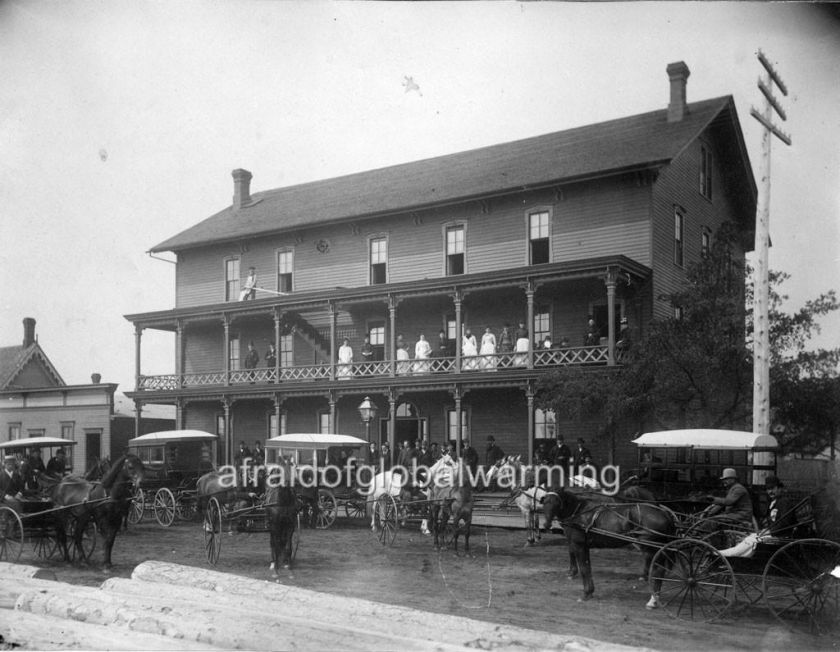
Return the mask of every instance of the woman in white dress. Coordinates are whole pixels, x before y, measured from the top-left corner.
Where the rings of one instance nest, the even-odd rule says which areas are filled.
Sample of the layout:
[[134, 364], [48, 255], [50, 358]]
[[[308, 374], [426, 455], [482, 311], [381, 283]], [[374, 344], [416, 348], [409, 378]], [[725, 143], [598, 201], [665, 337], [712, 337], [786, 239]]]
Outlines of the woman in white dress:
[[474, 335], [472, 335], [471, 330], [467, 328], [462, 338], [462, 357], [464, 358], [462, 366], [463, 370], [477, 369], [477, 362], [476, 357], [478, 353], [477, 341]]
[[486, 369], [495, 369], [497, 365], [496, 350], [496, 339], [490, 328], [491, 327], [486, 327], [483, 336], [482, 334], [480, 353], [481, 357], [481, 368]]
[[424, 334], [420, 332], [418, 341], [415, 346], [415, 354], [414, 373], [428, 373], [430, 370], [430, 364], [429, 359], [431, 355], [432, 351], [430, 343], [425, 338]]
[[407, 375], [410, 371], [410, 357], [406, 348], [406, 345], [403, 341], [400, 345], [399, 343], [396, 350], [397, 368], [397, 374]]
[[352, 377], [352, 373], [353, 351], [349, 344], [349, 340], [345, 337], [341, 346], [338, 352], [338, 360], [339, 364], [337, 370], [337, 375], [340, 380], [345, 380]]

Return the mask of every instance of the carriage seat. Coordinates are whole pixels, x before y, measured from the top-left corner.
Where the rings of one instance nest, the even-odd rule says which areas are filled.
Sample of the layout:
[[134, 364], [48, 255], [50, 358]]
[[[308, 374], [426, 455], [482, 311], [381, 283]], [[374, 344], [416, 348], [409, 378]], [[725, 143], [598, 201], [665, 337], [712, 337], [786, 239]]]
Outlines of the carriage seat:
[[756, 532], [748, 535], [734, 546], [718, 551], [723, 557], [738, 557], [751, 558], [754, 554], [758, 544], [763, 541], [769, 539], [769, 535], [764, 535]]

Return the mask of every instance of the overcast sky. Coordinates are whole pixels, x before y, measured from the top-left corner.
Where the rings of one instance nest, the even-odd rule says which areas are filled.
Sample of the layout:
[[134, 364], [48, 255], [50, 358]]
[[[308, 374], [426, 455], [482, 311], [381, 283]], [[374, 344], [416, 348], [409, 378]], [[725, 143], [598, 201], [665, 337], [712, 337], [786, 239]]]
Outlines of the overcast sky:
[[[252, 192], [485, 146], [666, 107], [668, 99], [667, 63], [684, 59], [690, 69], [688, 101], [733, 94], [757, 181], [760, 168], [760, 128], [748, 111], [763, 104], [755, 84], [762, 69], [754, 54], [761, 47], [787, 83], [791, 95], [784, 100], [793, 147], [773, 142], [770, 267], [790, 272], [791, 309], [827, 289], [840, 287], [840, 23], [814, 5], [771, 3], [431, 3], [159, 2], [5, 0], [0, 5], [0, 301], [0, 347], [22, 342], [22, 318], [34, 316], [41, 345], [68, 384], [85, 383], [95, 371], [127, 392], [134, 387], [134, 328], [122, 315], [174, 308], [174, 266], [145, 254], [153, 246], [231, 204], [231, 169], [242, 167], [253, 172]], [[143, 373], [171, 373], [174, 369], [174, 337], [146, 330], [143, 339]], [[837, 346], [840, 318], [825, 322], [822, 346]], [[419, 88], [406, 87], [406, 76]]]

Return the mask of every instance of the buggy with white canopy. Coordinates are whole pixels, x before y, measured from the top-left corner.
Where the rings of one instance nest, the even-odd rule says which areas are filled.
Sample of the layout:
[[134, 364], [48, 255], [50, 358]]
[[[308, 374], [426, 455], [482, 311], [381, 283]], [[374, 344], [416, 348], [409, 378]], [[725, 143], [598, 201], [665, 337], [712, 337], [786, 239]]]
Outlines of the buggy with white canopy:
[[[199, 430], [170, 430], [146, 434], [129, 440], [128, 446], [142, 461], [146, 469], [146, 475], [141, 489], [136, 492], [129, 518], [130, 522], [139, 523], [147, 509], [153, 512], [158, 523], [165, 527], [172, 525], [176, 517], [190, 521], [197, 516], [196, 508], [195, 487], [198, 477], [214, 468], [213, 461], [216, 457], [217, 435]], [[153, 499], [148, 502], [147, 497], [153, 495]]]

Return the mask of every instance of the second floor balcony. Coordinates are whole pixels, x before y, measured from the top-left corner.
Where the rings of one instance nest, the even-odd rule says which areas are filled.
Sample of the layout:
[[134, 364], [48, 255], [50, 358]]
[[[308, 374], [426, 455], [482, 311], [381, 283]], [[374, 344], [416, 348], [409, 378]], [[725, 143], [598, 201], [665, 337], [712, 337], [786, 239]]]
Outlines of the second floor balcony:
[[[530, 352], [514, 352], [469, 356], [455, 357], [432, 357], [424, 359], [390, 360], [368, 362], [301, 365], [284, 367], [225, 370], [196, 373], [149, 375], [141, 375], [138, 380], [137, 391], [174, 391], [187, 388], [251, 385], [271, 385], [312, 381], [330, 381], [343, 382], [395, 378], [422, 378], [472, 374], [507, 373], [520, 374], [535, 370], [542, 371], [562, 366], [591, 365], [608, 365], [608, 347], [604, 345], [539, 349]], [[616, 358], [621, 363], [624, 351], [618, 351]]]

